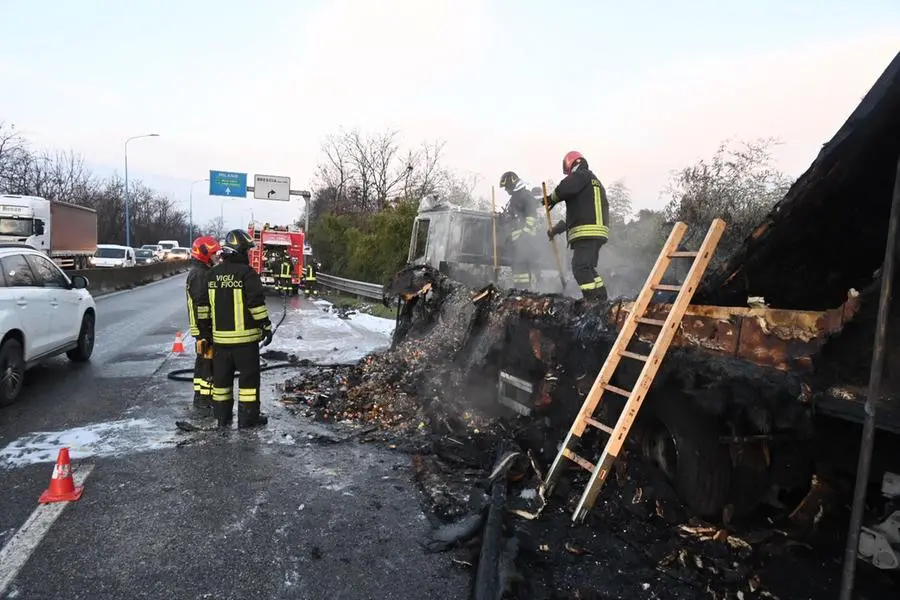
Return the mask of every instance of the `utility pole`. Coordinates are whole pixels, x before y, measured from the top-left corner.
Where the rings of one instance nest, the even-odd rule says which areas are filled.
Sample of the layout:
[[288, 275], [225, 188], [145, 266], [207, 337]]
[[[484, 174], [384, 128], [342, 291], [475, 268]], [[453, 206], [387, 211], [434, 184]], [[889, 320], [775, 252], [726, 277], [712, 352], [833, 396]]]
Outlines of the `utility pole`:
[[130, 209], [130, 202], [128, 178], [128, 158], [127, 151], [129, 142], [136, 139], [151, 137], [159, 137], [159, 133], [152, 133], [150, 134], [144, 134], [127, 138], [124, 145], [125, 171], [125, 220], [126, 246], [131, 246], [131, 232]]
[[196, 183], [204, 182], [208, 182], [210, 180], [207, 178], [205, 179], [200, 179], [196, 180], [191, 183], [190, 194], [189, 222], [189, 236], [188, 243], [192, 245], [194, 237], [193, 210], [193, 188]]

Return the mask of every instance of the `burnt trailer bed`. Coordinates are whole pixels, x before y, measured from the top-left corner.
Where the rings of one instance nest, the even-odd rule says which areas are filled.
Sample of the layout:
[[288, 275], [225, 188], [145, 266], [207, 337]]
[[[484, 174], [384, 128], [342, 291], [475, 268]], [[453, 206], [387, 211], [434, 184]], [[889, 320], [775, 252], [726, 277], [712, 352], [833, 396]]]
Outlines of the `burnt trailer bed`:
[[[806, 311], [764, 308], [690, 305], [671, 347], [686, 347], [721, 356], [728, 356], [780, 371], [788, 371], [802, 375], [809, 388], [808, 399], [816, 412], [859, 423], [863, 422], [867, 385], [863, 377], [871, 357], [871, 330], [877, 296], [871, 292], [861, 295], [854, 290], [840, 307], [823, 311]], [[900, 355], [895, 348], [888, 357], [887, 387], [882, 397], [876, 427], [900, 434], [900, 399], [896, 392], [900, 375]], [[632, 302], [619, 302], [610, 309], [609, 320], [620, 330], [632, 306]], [[647, 317], [663, 320], [670, 310], [669, 304], [650, 304]], [[650, 343], [655, 339], [658, 328], [646, 325], [638, 325], [637, 338]], [[900, 305], [894, 323], [893, 331], [900, 332]]]

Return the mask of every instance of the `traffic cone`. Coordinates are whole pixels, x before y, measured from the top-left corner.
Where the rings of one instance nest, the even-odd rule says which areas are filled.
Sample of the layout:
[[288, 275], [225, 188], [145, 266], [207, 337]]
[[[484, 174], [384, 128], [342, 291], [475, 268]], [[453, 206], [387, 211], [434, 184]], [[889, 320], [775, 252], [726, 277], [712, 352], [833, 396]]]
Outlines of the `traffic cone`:
[[172, 353], [184, 353], [185, 350], [182, 337], [182, 333], [180, 331], [176, 333], [176, 337], [172, 349]]
[[75, 486], [70, 463], [69, 448], [62, 448], [59, 452], [58, 458], [53, 471], [48, 489], [43, 492], [39, 499], [39, 503], [44, 504], [58, 502], [66, 502], [78, 500], [82, 495], [84, 488], [83, 486]]

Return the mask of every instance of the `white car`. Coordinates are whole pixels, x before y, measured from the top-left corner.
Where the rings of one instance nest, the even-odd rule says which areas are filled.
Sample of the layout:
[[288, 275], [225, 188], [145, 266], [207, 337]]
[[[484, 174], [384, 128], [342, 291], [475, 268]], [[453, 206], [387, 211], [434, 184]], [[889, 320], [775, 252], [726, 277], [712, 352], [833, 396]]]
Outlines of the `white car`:
[[101, 268], [110, 267], [114, 268], [125, 267], [134, 267], [136, 263], [135, 251], [132, 247], [108, 244], [98, 244], [95, 252], [93, 256], [88, 259], [92, 267], [97, 267]]
[[8, 243], [0, 245], [0, 332], [4, 333], [0, 347], [0, 405], [13, 401], [20, 394], [26, 370], [44, 360], [65, 353], [73, 362], [85, 362], [90, 359], [94, 345], [96, 310], [94, 299], [88, 290], [89, 282], [85, 276], [75, 275], [70, 277], [43, 253], [25, 244]]

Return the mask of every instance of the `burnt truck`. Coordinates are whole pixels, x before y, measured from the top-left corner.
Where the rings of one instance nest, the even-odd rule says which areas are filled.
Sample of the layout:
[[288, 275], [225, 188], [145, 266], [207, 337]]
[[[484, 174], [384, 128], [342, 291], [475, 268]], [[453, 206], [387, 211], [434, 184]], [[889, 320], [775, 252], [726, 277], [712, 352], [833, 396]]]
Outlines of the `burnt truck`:
[[[724, 265], [705, 274], [629, 438], [632, 450], [661, 469], [688, 507], [704, 517], [726, 519], [751, 512], [764, 503], [795, 506], [790, 517], [812, 525], [828, 496], [840, 492], [855, 473], [865, 402], [891, 202], [900, 155], [900, 53], [792, 188]], [[426, 207], [417, 216], [410, 247], [410, 266], [384, 289], [401, 300], [394, 342], [428, 332], [428, 324], [449, 318], [441, 301], [458, 294], [457, 284], [470, 287], [469, 301], [474, 304], [465, 347], [480, 356], [464, 359], [495, 379], [498, 402], [521, 417], [548, 424], [550, 433], [534, 442], [544, 458], [554, 456], [633, 304], [624, 298], [590, 314], [580, 313], [569, 297], [502, 291], [503, 282], [484, 288], [493, 275], [492, 214], [459, 209]], [[894, 293], [890, 309], [886, 363], [877, 414], [870, 496], [883, 512], [869, 515], [860, 543], [860, 557], [884, 569], [900, 569], [900, 445], [900, 294]], [[642, 324], [632, 343], [645, 349], [657, 332]], [[661, 298], [647, 316], [666, 315], [669, 308]]]
[[56, 264], [65, 269], [86, 269], [97, 247], [97, 213], [93, 209], [72, 204], [33, 196], [15, 195], [0, 195], [0, 242], [18, 242], [25, 243], [47, 254]]

